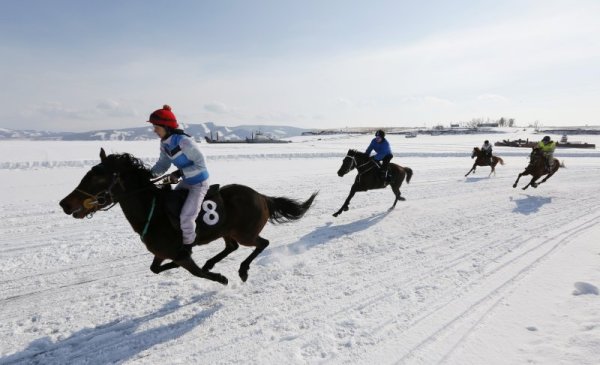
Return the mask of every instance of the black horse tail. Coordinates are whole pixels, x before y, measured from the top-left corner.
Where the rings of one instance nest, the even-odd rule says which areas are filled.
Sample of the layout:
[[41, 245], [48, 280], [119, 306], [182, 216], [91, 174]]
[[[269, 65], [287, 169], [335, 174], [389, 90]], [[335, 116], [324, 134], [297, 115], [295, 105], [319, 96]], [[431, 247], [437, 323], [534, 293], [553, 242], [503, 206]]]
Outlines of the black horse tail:
[[409, 184], [413, 174], [413, 170], [412, 169], [408, 167], [404, 167], [404, 168], [406, 172], [406, 182]]
[[306, 212], [309, 209], [318, 193], [319, 192], [314, 192], [306, 201], [302, 203], [296, 200], [284, 197], [270, 197], [266, 196], [267, 204], [269, 212], [269, 220], [273, 223], [282, 223], [300, 219]]

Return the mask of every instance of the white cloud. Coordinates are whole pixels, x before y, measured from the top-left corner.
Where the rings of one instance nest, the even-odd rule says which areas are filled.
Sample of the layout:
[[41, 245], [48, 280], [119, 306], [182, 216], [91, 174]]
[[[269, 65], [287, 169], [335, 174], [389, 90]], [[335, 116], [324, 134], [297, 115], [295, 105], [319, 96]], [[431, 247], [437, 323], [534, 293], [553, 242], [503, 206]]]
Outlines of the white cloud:
[[229, 111], [228, 110], [227, 106], [223, 103], [217, 102], [211, 102], [213, 103], [208, 103], [203, 106], [204, 110], [208, 111], [212, 113], [221, 114], [225, 114]]
[[99, 117], [105, 116], [114, 117], [136, 117], [140, 115], [133, 107], [117, 101], [108, 99], [98, 102], [96, 106], [96, 110]]
[[501, 95], [493, 94], [480, 94], [482, 95], [478, 95], [476, 99], [480, 101], [502, 103], [507, 102], [510, 100], [508, 98]]

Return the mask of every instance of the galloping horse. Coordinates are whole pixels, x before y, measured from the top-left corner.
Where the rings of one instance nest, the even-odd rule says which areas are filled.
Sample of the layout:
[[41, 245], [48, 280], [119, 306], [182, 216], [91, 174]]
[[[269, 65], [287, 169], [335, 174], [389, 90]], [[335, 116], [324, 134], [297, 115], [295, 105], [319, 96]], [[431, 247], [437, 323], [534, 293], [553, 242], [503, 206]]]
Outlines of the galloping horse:
[[[333, 216], [336, 217], [344, 211], [348, 211], [350, 201], [357, 191], [365, 191], [373, 189], [378, 189], [387, 187], [389, 181], [384, 181], [381, 177], [379, 171], [380, 167], [378, 163], [366, 154], [356, 150], [350, 149], [343, 160], [342, 164], [337, 173], [340, 178], [356, 167], [358, 174], [348, 196], [343, 205]], [[393, 205], [390, 210], [394, 208], [398, 200], [404, 201], [406, 199], [400, 195], [400, 187], [406, 175], [406, 182], [409, 183], [413, 173], [412, 169], [406, 167], [402, 167], [391, 162], [388, 167], [388, 173], [390, 174], [389, 183], [395, 196]]]
[[[203, 213], [197, 219], [198, 227], [195, 245], [203, 245], [222, 237], [225, 241], [225, 249], [207, 261], [201, 269], [191, 257], [191, 248], [183, 245], [181, 231], [178, 224], [172, 224], [167, 210], [173, 199], [177, 199], [180, 192], [188, 193], [184, 190], [171, 191], [170, 186], [160, 189], [151, 180], [152, 174], [140, 160], [129, 154], [114, 154], [107, 156], [102, 148], [100, 154], [101, 162], [88, 171], [74, 191], [59, 202], [65, 213], [79, 219], [89, 216], [100, 210], [107, 210], [119, 202], [126, 218], [134, 230], [139, 234], [146, 247], [154, 256], [150, 269], [155, 274], [181, 266], [196, 276], [219, 282], [226, 285], [229, 281], [223, 275], [210, 271], [215, 264], [242, 245], [256, 248], [241, 264], [238, 272], [242, 281], [246, 281], [251, 262], [269, 245], [269, 241], [259, 236], [267, 221], [278, 223], [300, 219], [310, 207], [317, 193], [314, 193], [303, 203], [284, 197], [271, 197], [263, 195], [246, 186], [233, 184], [218, 189], [218, 184], [211, 187], [222, 204], [220, 209], [214, 201], [207, 202], [208, 194], [203, 204]], [[165, 264], [161, 263], [168, 259], [172, 260]], [[216, 214], [219, 208], [222, 215]]]
[[[560, 163], [558, 159], [553, 158], [553, 163], [551, 167], [550, 172], [546, 171], [545, 162], [545, 157], [542, 150], [537, 146], [532, 148], [532, 151], [530, 155], [530, 161], [528, 165], [523, 172], [519, 174], [514, 184], [513, 183], [513, 188], [516, 188], [518, 182], [522, 175], [531, 175], [533, 176], [530, 182], [526, 186], [521, 189], [526, 190], [530, 185], [536, 189], [538, 185], [547, 181], [560, 167]], [[540, 182], [536, 183], [537, 179], [546, 174], [548, 175]]]
[[477, 166], [491, 166], [491, 173], [487, 176], [490, 176], [493, 172], [495, 176], [495, 166], [499, 163], [504, 166], [504, 162], [502, 158], [496, 156], [492, 156], [492, 161], [491, 165], [490, 164], [488, 159], [483, 151], [477, 147], [474, 147], [471, 157], [472, 159], [476, 157], [476, 159], [471, 169], [464, 177], [468, 176], [471, 172], [475, 172]]

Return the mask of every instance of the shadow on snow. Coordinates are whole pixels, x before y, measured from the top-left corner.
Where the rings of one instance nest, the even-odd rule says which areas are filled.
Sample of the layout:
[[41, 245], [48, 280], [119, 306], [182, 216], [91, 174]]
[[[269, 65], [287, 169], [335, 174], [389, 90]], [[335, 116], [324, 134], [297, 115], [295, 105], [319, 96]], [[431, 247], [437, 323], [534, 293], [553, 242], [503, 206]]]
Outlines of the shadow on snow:
[[482, 180], [488, 180], [491, 178], [489, 177], [467, 177], [465, 180], [465, 182], [469, 183], [478, 182]]
[[[42, 337], [31, 342], [26, 348], [19, 352], [0, 359], [1, 364], [60, 364], [87, 363], [121, 363], [133, 358], [156, 345], [173, 340], [184, 335], [202, 323], [220, 309], [223, 305], [211, 303], [211, 299], [216, 292], [210, 292], [193, 298], [191, 302], [183, 305], [177, 300], [170, 301], [157, 311], [137, 318], [120, 319], [92, 328], [83, 329], [66, 338], [54, 342], [47, 337]], [[200, 303], [207, 308], [189, 317], [173, 322], [163, 318], [177, 311], [186, 306]], [[149, 324], [156, 320], [162, 324], [156, 327]], [[153, 327], [143, 330], [138, 332], [138, 328]]]
[[526, 195], [526, 197], [517, 199], [510, 198], [511, 201], [515, 202], [516, 206], [513, 210], [514, 213], [518, 213], [526, 215], [537, 213], [543, 205], [551, 203], [552, 199], [551, 197], [542, 197]]
[[339, 225], [333, 225], [332, 221], [327, 222], [322, 226], [315, 229], [311, 232], [301, 237], [295, 242], [282, 246], [271, 249], [259, 264], [265, 264], [271, 261], [272, 256], [276, 256], [280, 254], [290, 254], [295, 255], [306, 251], [316, 246], [325, 244], [333, 239], [353, 234], [367, 229], [381, 221], [392, 211], [388, 210], [350, 223]]

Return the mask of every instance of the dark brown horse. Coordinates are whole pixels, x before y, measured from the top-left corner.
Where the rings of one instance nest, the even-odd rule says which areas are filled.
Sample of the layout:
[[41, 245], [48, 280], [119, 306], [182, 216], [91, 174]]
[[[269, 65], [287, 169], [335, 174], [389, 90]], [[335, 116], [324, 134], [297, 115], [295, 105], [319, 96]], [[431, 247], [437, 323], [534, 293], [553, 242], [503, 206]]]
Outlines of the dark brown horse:
[[[542, 150], [537, 146], [532, 148], [532, 151], [530, 155], [530, 161], [528, 165], [523, 172], [519, 174], [514, 184], [513, 183], [513, 188], [517, 188], [517, 184], [520, 178], [525, 175], [532, 175], [532, 179], [526, 186], [521, 189], [526, 190], [530, 185], [535, 188], [540, 184], [546, 182], [561, 166], [560, 162], [555, 158], [553, 158], [553, 163], [549, 171], [546, 170], [545, 157]], [[536, 180], [542, 176], [547, 175], [541, 182], [537, 183], [536, 184]]]
[[504, 166], [504, 162], [502, 158], [495, 156], [491, 156], [491, 165], [488, 157], [486, 156], [485, 152], [478, 148], [479, 147], [474, 147], [472, 152], [471, 159], [476, 158], [476, 159], [471, 169], [464, 177], [468, 176], [471, 172], [475, 173], [476, 167], [479, 166], [491, 166], [491, 171], [489, 177], [493, 172], [495, 176], [495, 166], [499, 163]]
[[364, 153], [356, 150], [350, 149], [344, 158], [342, 164], [337, 173], [340, 178], [355, 168], [358, 170], [358, 174], [348, 196], [343, 205], [333, 216], [336, 217], [344, 211], [348, 211], [350, 201], [356, 192], [384, 188], [390, 185], [395, 196], [393, 205], [390, 210], [394, 208], [399, 200], [405, 201], [405, 198], [401, 196], [400, 187], [406, 176], [406, 183], [409, 183], [413, 173], [412, 169], [406, 167], [402, 167], [391, 162], [388, 167], [388, 182], [381, 177], [379, 164], [374, 160]]
[[[300, 219], [313, 203], [316, 193], [302, 203], [283, 197], [271, 197], [263, 195], [246, 186], [240, 185], [229, 185], [213, 189], [222, 205], [219, 209], [217, 203], [204, 201], [203, 210], [197, 219], [198, 227], [195, 245], [203, 245], [222, 237], [225, 241], [225, 249], [207, 261], [201, 269], [191, 257], [191, 248], [183, 246], [181, 231], [178, 224], [172, 224], [167, 211], [171, 202], [179, 196], [177, 191], [171, 191], [170, 187], [161, 189], [151, 182], [151, 173], [140, 160], [128, 154], [114, 154], [107, 156], [102, 148], [100, 155], [101, 163], [93, 167], [83, 178], [75, 190], [59, 202], [65, 213], [79, 219], [91, 215], [99, 210], [106, 210], [119, 203], [132, 228], [139, 234], [146, 247], [155, 257], [149, 269], [156, 274], [172, 268], [183, 267], [194, 275], [227, 285], [228, 279], [220, 274], [211, 272], [212, 267], [241, 245], [255, 247], [254, 251], [240, 264], [239, 275], [243, 282], [247, 280], [250, 263], [269, 245], [269, 241], [259, 236], [267, 221], [280, 223]], [[165, 264], [161, 263], [167, 259], [172, 260]]]

